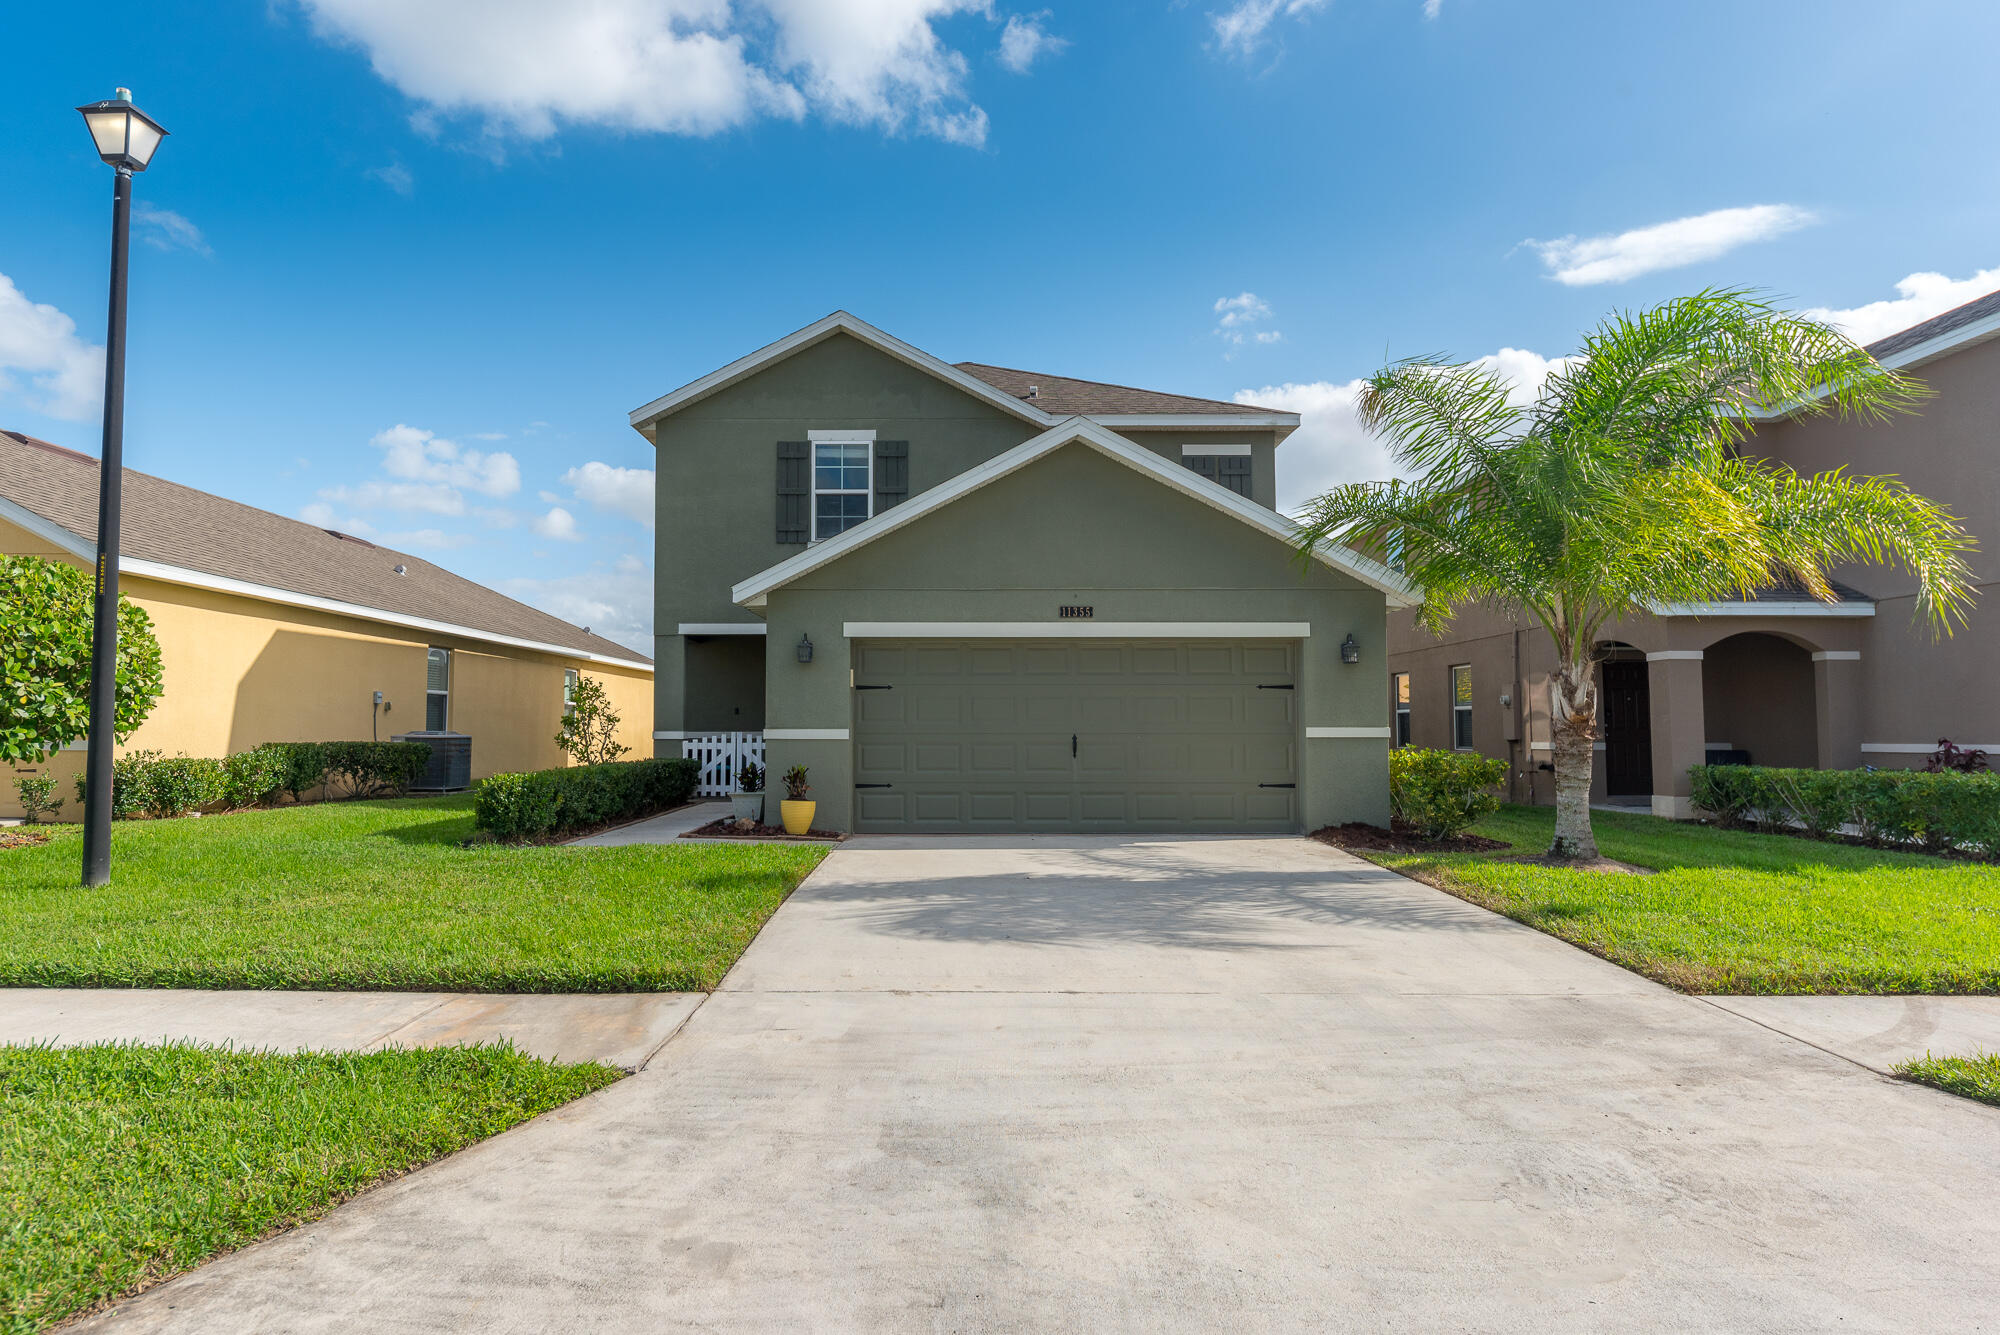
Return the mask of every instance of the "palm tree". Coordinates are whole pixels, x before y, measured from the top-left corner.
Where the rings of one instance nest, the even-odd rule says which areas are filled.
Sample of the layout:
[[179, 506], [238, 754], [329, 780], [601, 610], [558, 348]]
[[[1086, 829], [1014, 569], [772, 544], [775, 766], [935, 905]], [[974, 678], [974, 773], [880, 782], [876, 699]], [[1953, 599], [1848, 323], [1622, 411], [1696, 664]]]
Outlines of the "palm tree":
[[1748, 593], [1786, 575], [1829, 602], [1828, 566], [1849, 562], [1897, 563], [1917, 579], [1917, 615], [1945, 635], [1963, 620], [1972, 595], [1965, 556], [1975, 544], [1948, 512], [1889, 477], [1855, 477], [1838, 470], [1810, 476], [1741, 453], [1757, 418], [1775, 410], [1879, 419], [1912, 406], [1925, 392], [1825, 323], [1782, 312], [1750, 291], [1710, 290], [1644, 311], [1607, 316], [1525, 405], [1512, 401], [1507, 383], [1479, 364], [1410, 360], [1387, 365], [1365, 384], [1359, 412], [1414, 480], [1343, 485], [1308, 503], [1300, 512], [1302, 552], [1327, 541], [1346, 544], [1396, 563], [1425, 598], [1418, 624], [1440, 634], [1461, 604], [1478, 603], [1531, 617], [1549, 631], [1559, 661], [1554, 676], [1555, 857], [1596, 857], [1589, 804], [1598, 703], [1595, 681], [1600, 631], [1616, 620], [1647, 616], [1654, 607]]

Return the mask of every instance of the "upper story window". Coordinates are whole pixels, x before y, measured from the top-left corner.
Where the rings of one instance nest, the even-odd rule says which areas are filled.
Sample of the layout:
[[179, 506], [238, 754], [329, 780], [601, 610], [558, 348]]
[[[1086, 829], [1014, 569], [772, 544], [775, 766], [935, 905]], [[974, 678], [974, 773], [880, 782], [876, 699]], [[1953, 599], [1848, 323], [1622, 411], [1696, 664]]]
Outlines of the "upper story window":
[[446, 648], [430, 647], [427, 654], [426, 731], [444, 731], [448, 729], [452, 650]]
[[863, 522], [872, 515], [874, 432], [810, 432], [812, 456], [812, 542], [822, 541]]
[[1393, 746], [1400, 747], [1409, 745], [1411, 738], [1411, 699], [1410, 674], [1405, 672], [1391, 674], [1393, 729]]
[[1455, 665], [1450, 668], [1452, 697], [1452, 732], [1454, 748], [1462, 750], [1473, 749], [1472, 724], [1472, 683], [1470, 665]]
[[1181, 446], [1183, 461], [1186, 466], [1203, 476], [1246, 498], [1251, 498], [1252, 448], [1246, 444], [1189, 444]]
[[579, 669], [565, 669], [563, 689], [563, 711], [566, 716], [574, 711], [576, 692], [579, 680]]

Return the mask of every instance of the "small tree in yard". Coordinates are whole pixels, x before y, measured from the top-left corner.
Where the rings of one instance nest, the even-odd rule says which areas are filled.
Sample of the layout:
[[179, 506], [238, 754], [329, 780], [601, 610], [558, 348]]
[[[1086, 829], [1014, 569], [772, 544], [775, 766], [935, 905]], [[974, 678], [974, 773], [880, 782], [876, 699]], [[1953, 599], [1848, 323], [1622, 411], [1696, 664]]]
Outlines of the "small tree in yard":
[[615, 741], [621, 718], [610, 703], [607, 693], [599, 680], [580, 676], [572, 692], [571, 702], [555, 740], [559, 747], [579, 765], [589, 765], [615, 761], [630, 749]]
[[1827, 568], [1847, 562], [1894, 563], [1916, 577], [1916, 612], [1941, 633], [1962, 622], [1972, 593], [1965, 555], [1975, 544], [1947, 511], [1888, 477], [1850, 477], [1838, 470], [1810, 476], [1741, 454], [1757, 417], [1776, 411], [1882, 418], [1912, 405], [1923, 392], [1826, 323], [1783, 313], [1749, 292], [1708, 291], [1641, 312], [1611, 314], [1524, 406], [1495, 372], [1476, 363], [1399, 362], [1376, 373], [1363, 388], [1359, 411], [1414, 480], [1342, 485], [1302, 510], [1301, 551], [1334, 542], [1397, 561], [1424, 598], [1418, 624], [1441, 633], [1460, 604], [1479, 603], [1531, 617], [1549, 632], [1558, 656], [1554, 679], [1555, 857], [1596, 857], [1589, 807], [1601, 632], [1613, 621], [1646, 616], [1662, 604], [1715, 601], [1790, 576], [1822, 600], [1833, 600]]
[[[0, 762], [39, 763], [60, 747], [85, 737], [88, 731], [94, 589], [91, 574], [68, 564], [30, 556], [0, 556]], [[114, 737], [122, 744], [148, 717], [162, 691], [162, 658], [148, 615], [123, 597], [119, 604]]]

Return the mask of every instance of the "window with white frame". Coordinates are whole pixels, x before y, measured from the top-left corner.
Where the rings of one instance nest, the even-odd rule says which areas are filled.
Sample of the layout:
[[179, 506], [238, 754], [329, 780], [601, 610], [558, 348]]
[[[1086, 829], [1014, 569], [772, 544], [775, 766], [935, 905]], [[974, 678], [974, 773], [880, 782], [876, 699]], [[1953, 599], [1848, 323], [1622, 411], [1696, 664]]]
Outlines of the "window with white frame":
[[1408, 746], [1411, 740], [1411, 699], [1410, 674], [1406, 672], [1392, 674], [1393, 745], [1397, 747]]
[[563, 696], [563, 711], [566, 716], [574, 711], [576, 699], [576, 692], [579, 680], [579, 671], [575, 669], [566, 669], [564, 673]]
[[426, 717], [425, 726], [427, 731], [446, 731], [449, 723], [449, 701], [451, 670], [451, 649], [432, 647], [428, 649], [427, 662]]
[[1470, 665], [1455, 665], [1451, 667], [1452, 732], [1454, 748], [1464, 750], [1473, 749], [1472, 724], [1472, 685]]
[[822, 541], [859, 524], [871, 517], [873, 500], [873, 431], [850, 434], [827, 432], [812, 432], [812, 542]]

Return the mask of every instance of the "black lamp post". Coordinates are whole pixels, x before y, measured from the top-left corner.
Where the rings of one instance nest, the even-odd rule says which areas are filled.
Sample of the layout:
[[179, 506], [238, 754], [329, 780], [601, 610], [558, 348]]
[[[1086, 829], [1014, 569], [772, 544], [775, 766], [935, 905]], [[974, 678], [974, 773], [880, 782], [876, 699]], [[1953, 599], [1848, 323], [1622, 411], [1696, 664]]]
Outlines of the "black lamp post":
[[82, 884], [95, 887], [109, 882], [113, 750], [116, 724], [116, 643], [119, 602], [118, 581], [127, 267], [132, 174], [144, 170], [167, 131], [131, 103], [129, 90], [120, 88], [113, 99], [79, 107], [102, 160], [115, 169], [114, 201], [98, 522], [98, 540], [92, 649]]

